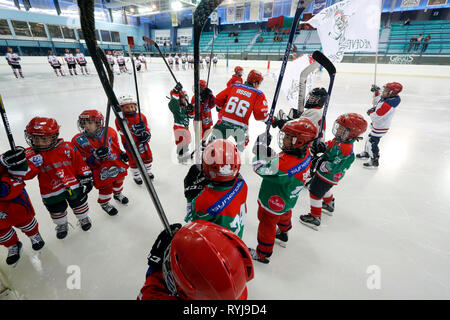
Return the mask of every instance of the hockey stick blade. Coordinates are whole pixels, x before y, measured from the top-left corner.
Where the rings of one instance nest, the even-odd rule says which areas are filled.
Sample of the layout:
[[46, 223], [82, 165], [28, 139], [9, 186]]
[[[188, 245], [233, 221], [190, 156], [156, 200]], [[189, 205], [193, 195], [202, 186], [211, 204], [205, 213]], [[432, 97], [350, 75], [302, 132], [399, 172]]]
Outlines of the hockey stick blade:
[[325, 68], [330, 76], [336, 74], [336, 69], [332, 62], [321, 52], [319, 51], [314, 51], [312, 56], [314, 60], [315, 60], [321, 65]]
[[319, 63], [315, 60], [313, 63], [308, 66], [300, 73], [299, 86], [298, 108], [299, 112], [303, 112], [304, 108], [306, 93], [306, 88], [308, 76], [313, 72], [319, 67]]
[[148, 43], [155, 46], [156, 47], [158, 46], [156, 42], [150, 38], [146, 36], [143, 36], [143, 40]]

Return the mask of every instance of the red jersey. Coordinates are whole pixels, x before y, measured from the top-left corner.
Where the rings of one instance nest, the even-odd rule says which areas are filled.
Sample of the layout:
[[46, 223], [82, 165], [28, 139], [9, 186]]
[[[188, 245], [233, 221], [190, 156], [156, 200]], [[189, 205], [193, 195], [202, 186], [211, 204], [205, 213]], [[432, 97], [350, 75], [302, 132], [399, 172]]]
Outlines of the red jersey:
[[15, 198], [20, 195], [25, 186], [22, 180], [15, 178], [9, 174], [7, 170], [0, 166], [0, 202], [7, 201]]
[[[132, 126], [140, 122], [139, 114], [135, 113], [134, 115], [130, 116], [126, 116], [124, 115], [127, 120], [130, 131], [136, 145], [139, 146], [141, 143], [138, 138], [138, 136], [134, 134], [132, 130], [131, 131]], [[121, 130], [119, 124], [118, 120], [116, 118], [115, 123], [116, 128], [119, 133], [120, 134], [122, 143], [125, 149], [129, 152], [131, 148], [128, 147], [124, 134]], [[149, 129], [147, 120], [144, 114], [141, 113], [141, 118], [145, 125], [145, 130], [149, 132], [150, 132], [150, 129]]]
[[240, 84], [235, 84], [225, 89], [216, 96], [215, 104], [219, 110], [219, 117], [220, 121], [224, 121], [247, 128], [250, 116], [253, 113], [255, 120], [266, 121], [269, 114], [267, 101], [263, 92], [255, 88]]
[[54, 197], [62, 195], [68, 189], [73, 190], [81, 187], [76, 177], [90, 175], [91, 171], [87, 164], [86, 164], [77, 148], [70, 142], [66, 142], [59, 138], [56, 146], [52, 150], [36, 152], [31, 148], [26, 148], [26, 156], [28, 161], [28, 165], [26, 171], [14, 171], [9, 169], [10, 173], [15, 176], [27, 180], [31, 179], [38, 175], [40, 191], [42, 197], [44, 201]]
[[227, 83], [227, 87], [229, 87], [233, 85], [234, 84], [243, 84], [243, 79], [235, 74], [233, 74], [231, 78]]
[[108, 132], [107, 146], [109, 150], [107, 159], [100, 161], [96, 160], [93, 155], [94, 150], [103, 146], [103, 132], [97, 137], [93, 138], [87, 137], [80, 133], [75, 136], [72, 140], [72, 143], [77, 147], [87, 164], [93, 172], [94, 186], [99, 189], [112, 184], [115, 180], [124, 178], [127, 174], [128, 165], [121, 160], [120, 156], [122, 152], [120, 148], [117, 134], [115, 130], [109, 127]]
[[[212, 125], [212, 118], [211, 109], [214, 108], [215, 104], [215, 96], [213, 96], [207, 101], [205, 101], [200, 104], [201, 118], [203, 128], [204, 127], [211, 127]], [[193, 106], [195, 103], [195, 96], [192, 96], [191, 103]], [[195, 111], [193, 111], [192, 114], [193, 116]]]

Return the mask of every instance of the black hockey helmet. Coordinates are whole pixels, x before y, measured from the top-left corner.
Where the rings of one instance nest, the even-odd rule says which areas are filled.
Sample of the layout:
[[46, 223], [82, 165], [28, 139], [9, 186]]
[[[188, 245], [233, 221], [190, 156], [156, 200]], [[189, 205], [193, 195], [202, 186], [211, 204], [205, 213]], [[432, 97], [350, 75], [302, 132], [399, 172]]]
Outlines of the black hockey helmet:
[[310, 108], [314, 108], [318, 106], [323, 107], [326, 101], [328, 95], [326, 90], [323, 88], [314, 88], [310, 93], [308, 99], [305, 104], [306, 109]]

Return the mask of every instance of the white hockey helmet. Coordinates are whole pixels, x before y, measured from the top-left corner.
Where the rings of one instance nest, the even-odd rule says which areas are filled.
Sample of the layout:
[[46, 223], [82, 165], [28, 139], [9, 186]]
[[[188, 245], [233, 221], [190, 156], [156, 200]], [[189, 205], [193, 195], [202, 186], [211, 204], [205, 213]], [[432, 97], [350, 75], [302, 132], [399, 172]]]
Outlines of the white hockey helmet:
[[118, 101], [120, 105], [130, 104], [132, 103], [137, 104], [137, 102], [135, 98], [131, 95], [127, 94], [126, 95], [122, 95], [118, 97]]

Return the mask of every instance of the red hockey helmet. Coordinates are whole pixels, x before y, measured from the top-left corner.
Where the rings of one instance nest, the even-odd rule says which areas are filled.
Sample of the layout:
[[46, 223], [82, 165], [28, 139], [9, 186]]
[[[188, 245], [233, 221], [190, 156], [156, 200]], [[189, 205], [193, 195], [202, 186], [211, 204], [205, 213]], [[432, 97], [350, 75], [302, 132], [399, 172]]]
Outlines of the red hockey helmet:
[[389, 82], [391, 83], [387, 83], [384, 87], [384, 89], [388, 89], [388, 96], [390, 97], [398, 95], [401, 91], [402, 91], [403, 87], [400, 83], [396, 82]]
[[[84, 135], [88, 137], [96, 137], [100, 135], [104, 126], [104, 118], [102, 114], [98, 111], [96, 110], [85, 110], [79, 115], [78, 120], [78, 128], [80, 132]], [[96, 126], [96, 128], [95, 129], [91, 128], [87, 128], [86, 123], [88, 122], [95, 122]]]
[[239, 152], [234, 144], [228, 140], [222, 139], [217, 139], [207, 145], [204, 151], [203, 150], [202, 161], [203, 169], [206, 176], [211, 180], [215, 182], [224, 182], [233, 180], [238, 174], [240, 169], [241, 163]]
[[247, 78], [247, 82], [251, 83], [252, 84], [257, 83], [255, 82], [262, 83], [263, 79], [264, 79], [262, 73], [256, 70], [251, 70], [248, 75]]
[[236, 66], [234, 69], [235, 74], [241, 73], [240, 76], [242, 75], [243, 69], [241, 66]]
[[200, 89], [203, 90], [207, 87], [207, 84], [205, 80], [200, 80], [200, 84], [199, 82], [200, 86]]
[[366, 131], [368, 124], [362, 115], [355, 113], [347, 113], [338, 117], [334, 123], [332, 132], [339, 140], [344, 141], [354, 139], [361, 135]]
[[246, 297], [246, 283], [254, 278], [254, 270], [251, 256], [246, 245], [236, 234], [225, 228], [209, 221], [198, 220], [185, 225], [174, 235], [170, 247], [166, 252], [163, 267], [163, 273], [170, 290], [177, 293], [180, 298], [188, 300], [235, 300]]
[[[286, 152], [291, 152], [296, 150], [303, 151], [307, 148], [310, 143], [317, 137], [318, 133], [318, 128], [309, 119], [304, 118], [296, 120], [290, 121], [285, 124], [279, 134], [279, 145], [282, 150]], [[290, 137], [290, 143], [286, 144], [285, 138], [286, 136]]]
[[56, 144], [58, 140], [59, 132], [60, 127], [55, 119], [51, 118], [41, 117], [35, 117], [30, 121], [26, 127], [25, 132], [25, 137], [27, 144], [31, 147], [36, 151], [45, 151], [53, 149]]

